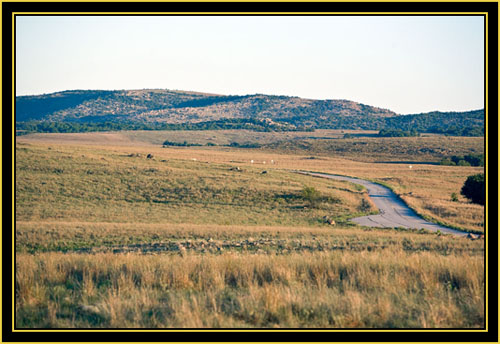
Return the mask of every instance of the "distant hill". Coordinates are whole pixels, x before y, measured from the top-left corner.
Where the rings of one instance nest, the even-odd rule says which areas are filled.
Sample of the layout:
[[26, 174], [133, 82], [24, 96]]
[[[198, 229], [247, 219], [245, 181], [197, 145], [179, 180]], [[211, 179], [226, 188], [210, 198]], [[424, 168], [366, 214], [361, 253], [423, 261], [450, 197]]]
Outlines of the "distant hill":
[[16, 121], [23, 121], [38, 119], [65, 121], [95, 121], [118, 120], [175, 123], [192, 123], [219, 120], [226, 118], [257, 118], [291, 122], [308, 122], [312, 125], [316, 123], [327, 124], [332, 117], [361, 117], [365, 116], [384, 117], [396, 116], [394, 112], [345, 100], [314, 100], [295, 97], [261, 95], [231, 96], [215, 95], [181, 91], [159, 90], [129, 90], [127, 91], [68, 91], [36, 96], [24, 96], [16, 97]]
[[266, 95], [258, 94], [241, 96], [221, 95], [184, 91], [153, 89], [145, 90], [121, 90], [117, 91], [81, 90], [67, 91], [41, 95], [16, 97], [16, 126], [18, 130], [35, 131], [75, 131], [137, 129], [226, 129], [241, 128], [261, 130], [354, 129], [376, 130], [386, 128], [403, 128], [414, 125], [418, 126], [417, 130], [425, 131], [431, 128], [444, 132], [449, 129], [448, 123], [463, 128], [484, 126], [484, 110], [466, 113], [434, 113], [405, 116], [398, 115], [392, 111], [347, 100], [317, 100], [294, 97]]

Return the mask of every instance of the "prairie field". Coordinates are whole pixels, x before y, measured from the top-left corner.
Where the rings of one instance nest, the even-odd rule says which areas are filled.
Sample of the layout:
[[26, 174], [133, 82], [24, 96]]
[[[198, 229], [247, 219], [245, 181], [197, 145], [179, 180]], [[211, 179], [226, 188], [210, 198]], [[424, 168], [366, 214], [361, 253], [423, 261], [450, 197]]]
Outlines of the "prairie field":
[[[319, 171], [369, 179], [389, 186], [416, 211], [430, 219], [472, 232], [484, 233], [484, 207], [470, 203], [460, 196], [458, 202], [451, 202], [450, 193], [458, 193], [467, 176], [481, 172], [484, 168], [419, 164], [367, 162], [356, 157], [357, 152], [350, 157], [299, 151], [281, 151], [277, 148], [245, 149], [218, 146], [166, 148], [146, 141], [147, 133], [137, 133], [136, 141], [125, 139], [122, 133], [67, 134], [69, 136], [29, 135], [17, 138], [15, 176], [16, 219], [15, 234], [15, 320], [17, 328], [268, 328], [481, 328], [485, 326], [485, 308], [484, 241], [431, 233], [423, 230], [361, 228], [348, 219], [377, 212], [363, 188], [352, 183], [300, 175], [295, 170]], [[305, 188], [314, 188], [319, 193], [314, 203], [304, 195]], [[421, 161], [417, 153], [406, 153], [406, 161]], [[450, 140], [450, 150], [467, 150]], [[161, 141], [158, 132], [151, 140]], [[335, 225], [325, 223], [325, 218], [333, 220]], [[374, 152], [376, 160], [385, 157]]]
[[88, 144], [124, 145], [126, 146], [137, 145], [141, 146], [154, 145], [162, 145], [165, 140], [181, 143], [185, 141], [191, 143], [205, 145], [208, 143], [219, 145], [227, 145], [232, 142], [236, 142], [241, 144], [248, 143], [257, 143], [263, 145], [274, 143], [299, 140], [324, 139], [337, 139], [342, 138], [346, 133], [355, 136], [371, 136], [378, 132], [367, 130], [347, 130], [319, 129], [312, 132], [259, 132], [243, 129], [228, 129], [226, 130], [201, 130], [149, 131], [137, 130], [114, 132], [65, 133], [40, 134], [30, 134], [28, 140], [32, 142]]

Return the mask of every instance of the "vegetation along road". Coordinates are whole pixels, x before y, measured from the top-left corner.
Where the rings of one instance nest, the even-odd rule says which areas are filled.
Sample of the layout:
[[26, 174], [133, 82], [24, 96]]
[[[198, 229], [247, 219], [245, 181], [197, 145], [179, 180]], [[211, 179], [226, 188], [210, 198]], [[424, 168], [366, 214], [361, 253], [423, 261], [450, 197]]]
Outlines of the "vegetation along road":
[[466, 233], [426, 221], [418, 215], [403, 202], [389, 188], [366, 180], [343, 176], [323, 173], [301, 172], [300, 173], [318, 177], [328, 178], [347, 181], [364, 186], [367, 190], [370, 197], [379, 210], [381, 214], [358, 217], [350, 220], [364, 226], [377, 227], [402, 227], [419, 229], [423, 228], [433, 231], [440, 231], [447, 234], [466, 235]]

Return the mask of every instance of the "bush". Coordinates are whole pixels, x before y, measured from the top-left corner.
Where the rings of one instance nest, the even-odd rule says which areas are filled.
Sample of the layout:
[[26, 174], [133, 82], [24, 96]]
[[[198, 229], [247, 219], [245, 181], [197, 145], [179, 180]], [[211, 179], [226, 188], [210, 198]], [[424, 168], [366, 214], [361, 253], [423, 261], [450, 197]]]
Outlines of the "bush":
[[382, 137], [416, 137], [420, 136], [419, 132], [417, 130], [413, 129], [404, 131], [405, 130], [397, 129], [381, 129], [377, 135], [377, 136]]
[[189, 143], [186, 141], [182, 142], [184, 143], [173, 142], [166, 140], [165, 142], [164, 140], [163, 146], [170, 146], [185, 147], [198, 146], [202, 146], [201, 144], [193, 143]]
[[470, 154], [472, 155], [466, 155], [464, 158], [465, 161], [469, 162], [471, 166], [484, 166], [484, 154], [480, 154], [474, 155]]
[[457, 164], [449, 158], [445, 158], [440, 161], [440, 165], [450, 166], [454, 166]]
[[359, 204], [358, 210], [360, 210], [362, 212], [368, 212], [371, 208], [371, 204], [367, 200], [363, 198], [360, 205]]
[[451, 201], [456, 202], [458, 202], [458, 197], [456, 193], [452, 193], [451, 196]]
[[471, 165], [468, 161], [462, 160], [461, 160], [456, 164], [459, 166], [471, 166]]
[[319, 202], [321, 197], [320, 192], [313, 187], [304, 187], [301, 193], [302, 198], [307, 202], [308, 202], [310, 206], [314, 208], [315, 207], [317, 206]]
[[484, 166], [484, 154], [469, 154], [471, 155], [461, 156], [452, 156], [451, 158], [447, 157], [443, 158], [440, 162], [440, 165], [459, 166]]
[[473, 202], [481, 205], [485, 205], [485, 177], [483, 173], [471, 176], [469, 176], [465, 182], [461, 190], [461, 194]]

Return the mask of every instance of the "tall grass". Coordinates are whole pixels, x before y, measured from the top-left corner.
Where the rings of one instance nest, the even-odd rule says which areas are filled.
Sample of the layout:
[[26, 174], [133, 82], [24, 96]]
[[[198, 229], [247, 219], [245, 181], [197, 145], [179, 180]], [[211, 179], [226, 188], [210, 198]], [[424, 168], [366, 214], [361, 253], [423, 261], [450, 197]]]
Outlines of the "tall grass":
[[378, 252], [320, 252], [295, 254], [284, 256], [258, 254], [226, 253], [221, 255], [147, 256], [136, 254], [117, 255], [109, 254], [86, 255], [53, 253], [17, 256], [16, 277], [16, 326], [21, 327], [336, 327], [342, 328], [357, 327], [412, 328], [441, 327], [484, 327], [484, 289], [483, 260], [481, 256], [456, 255], [444, 256], [429, 252], [407, 253], [401, 250]]

